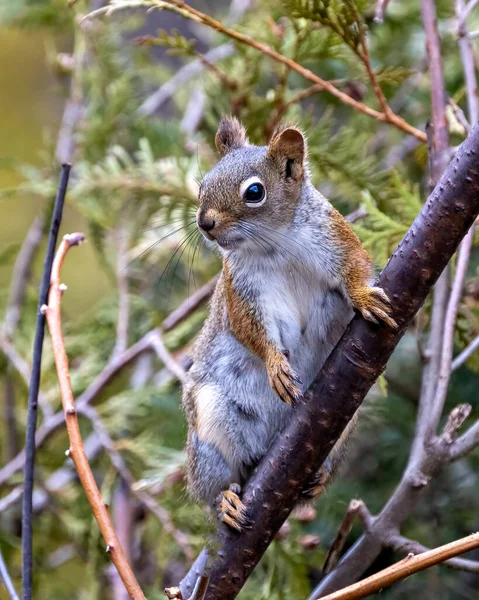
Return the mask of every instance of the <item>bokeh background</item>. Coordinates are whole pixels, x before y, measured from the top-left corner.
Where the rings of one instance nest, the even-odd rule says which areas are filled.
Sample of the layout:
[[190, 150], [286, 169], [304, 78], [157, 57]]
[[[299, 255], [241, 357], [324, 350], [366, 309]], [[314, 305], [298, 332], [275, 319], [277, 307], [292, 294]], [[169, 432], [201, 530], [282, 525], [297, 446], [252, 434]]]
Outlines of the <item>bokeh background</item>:
[[[248, 48], [230, 45], [224, 37], [167, 11], [122, 10], [81, 23], [81, 17], [103, 3], [80, 1], [70, 8], [64, 0], [1, 0], [0, 9], [0, 310], [11, 317], [12, 289], [24, 282], [18, 322], [3, 321], [0, 352], [0, 470], [0, 546], [18, 590], [20, 579], [20, 502], [22, 469], [7, 471], [24, 442], [28, 374], [45, 237], [62, 159], [72, 160], [73, 170], [61, 232], [85, 231], [89, 242], [70, 252], [62, 272], [68, 288], [63, 301], [64, 326], [74, 391], [78, 398], [124, 350], [165, 319], [218, 272], [219, 259], [204, 248], [193, 227], [197, 183], [215, 161], [214, 132], [221, 114], [232, 113], [243, 119], [254, 142], [264, 144], [281, 118], [300, 124], [307, 134], [314, 183], [350, 221], [381, 269], [427, 197], [427, 148], [412, 137], [357, 112], [309, 86], [301, 77]], [[109, 441], [140, 489], [146, 491], [160, 507], [160, 518], [147, 509], [104, 448], [90, 418], [81, 418], [83, 435], [90, 445], [92, 467], [148, 599], [163, 598], [162, 589], [179, 581], [212, 529], [202, 509], [189, 503], [182, 480], [183, 448], [186, 429], [180, 406], [180, 387], [159, 356], [150, 350], [131, 361], [91, 400]], [[430, 299], [392, 358], [386, 373], [370, 394], [342, 473], [314, 509], [292, 516], [242, 592], [241, 599], [306, 598], [321, 576], [322, 563], [352, 498], [362, 498], [373, 513], [381, 509], [402, 476], [413, 439], [422, 368], [419, 347], [429, 328]], [[376, 6], [366, 1], [321, 3], [345, 18], [339, 25], [306, 12], [306, 2], [236, 2], [194, 2], [195, 6], [271, 46], [329, 80], [354, 98], [376, 107], [364, 66], [354, 51], [353, 5], [366, 34], [373, 66], [392, 108], [421, 130], [430, 116], [430, 83], [418, 0], [391, 1], [383, 23], [374, 22]], [[113, 572], [83, 492], [64, 453], [69, 444], [62, 427], [47, 437], [37, 454], [34, 536], [34, 597], [41, 599], [125, 599], [125, 591]], [[442, 470], [426, 489], [403, 525], [402, 533], [432, 548], [479, 529], [478, 452]], [[451, 0], [437, 0], [448, 101], [448, 123], [453, 147], [465, 139], [465, 86], [457, 43], [455, 8]], [[441, 565], [382, 592], [388, 598], [476, 599], [478, 574], [451, 571]], [[455, 350], [459, 354], [479, 333], [479, 251], [474, 247], [456, 327]], [[465, 402], [479, 409], [479, 357], [477, 353], [453, 374], [446, 408]], [[182, 366], [208, 309], [202, 304], [162, 337], [169, 352]], [[40, 413], [40, 427], [62, 407], [47, 334], [42, 379], [43, 409]], [[21, 273], [17, 260], [22, 246], [31, 252], [31, 270]], [[384, 551], [374, 566], [375, 571], [400, 558], [391, 551]], [[362, 531], [356, 523], [346, 545], [352, 545]], [[25, 242], [28, 231], [38, 234], [38, 246]], [[195, 75], [183, 70], [195, 61], [200, 64]], [[479, 26], [479, 18], [471, 13], [469, 27]], [[224, 55], [217, 63], [211, 50]], [[0, 583], [0, 599], [8, 598]], [[158, 103], [158, 89], [167, 97]]]

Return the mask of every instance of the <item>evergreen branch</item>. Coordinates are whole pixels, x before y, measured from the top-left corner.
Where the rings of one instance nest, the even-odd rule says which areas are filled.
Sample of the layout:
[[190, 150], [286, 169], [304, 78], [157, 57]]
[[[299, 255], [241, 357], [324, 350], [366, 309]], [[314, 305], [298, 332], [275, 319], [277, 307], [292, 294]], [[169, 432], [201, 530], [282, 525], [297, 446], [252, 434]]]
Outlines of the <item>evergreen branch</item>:
[[[306, 401], [297, 407], [296, 418], [289, 423], [272, 446], [245, 487], [242, 498], [254, 527], [240, 535], [224, 526], [218, 528], [219, 547], [210, 572], [210, 586], [205, 600], [230, 600], [235, 598], [310, 480], [317, 471], [378, 376], [383, 370], [392, 352], [479, 212], [479, 174], [475, 159], [479, 152], [479, 124], [476, 124], [458, 152], [380, 276], [378, 283], [393, 301], [395, 319], [399, 325], [398, 331], [368, 323], [356, 315], [306, 394]], [[419, 491], [436, 471], [443, 455], [448, 457], [450, 443], [440, 437], [436, 445], [413, 472], [406, 472], [394, 498], [387, 507], [383, 519], [392, 524], [409, 512], [406, 503], [414, 504]], [[367, 537], [367, 547], [363, 537], [350, 551], [360, 558], [352, 563], [346, 557], [324, 581], [333, 575], [341, 581], [357, 578], [363, 571], [363, 564], [381, 552], [381, 542], [372, 536]], [[336, 588], [322, 589], [315, 598]], [[423, 475], [421, 468], [429, 467], [428, 475]], [[340, 568], [346, 564], [346, 574]]]
[[67, 288], [60, 283], [60, 271], [69, 248], [82, 242], [84, 238], [83, 234], [76, 233], [64, 236], [57, 253], [52, 270], [50, 291], [48, 299], [48, 305], [44, 306], [42, 311], [46, 316], [50, 332], [59, 382], [62, 401], [70, 444], [69, 454], [74, 462], [75, 466], [96, 520], [107, 545], [107, 550], [132, 600], [146, 600], [144, 595], [133, 573], [113, 527], [108, 511], [96, 483], [85, 452], [81, 435], [76, 408], [70, 381], [68, 362], [63, 339], [61, 320], [61, 301], [62, 293]]
[[84, 18], [91, 18], [101, 14], [109, 14], [115, 10], [140, 6], [154, 8], [172, 10], [183, 16], [205, 25], [219, 32], [236, 41], [251, 47], [276, 61], [285, 65], [305, 78], [320, 86], [327, 92], [345, 104], [381, 122], [388, 123], [400, 130], [416, 137], [423, 142], [427, 141], [426, 135], [393, 112], [387, 114], [376, 110], [344, 93], [328, 81], [323, 79], [308, 69], [291, 59], [279, 53], [269, 46], [231, 28], [226, 26], [221, 22], [190, 6], [181, 0], [171, 0], [167, 3], [160, 0], [140, 0], [132, 2], [128, 0], [118, 0], [109, 6], [91, 13]]
[[322, 600], [354, 600], [366, 597], [390, 585], [415, 573], [446, 561], [454, 557], [479, 547], [479, 533], [475, 533], [466, 537], [442, 546], [438, 548], [415, 555], [411, 553], [404, 559], [394, 565], [379, 572], [361, 581], [341, 590], [325, 596], [322, 596]]

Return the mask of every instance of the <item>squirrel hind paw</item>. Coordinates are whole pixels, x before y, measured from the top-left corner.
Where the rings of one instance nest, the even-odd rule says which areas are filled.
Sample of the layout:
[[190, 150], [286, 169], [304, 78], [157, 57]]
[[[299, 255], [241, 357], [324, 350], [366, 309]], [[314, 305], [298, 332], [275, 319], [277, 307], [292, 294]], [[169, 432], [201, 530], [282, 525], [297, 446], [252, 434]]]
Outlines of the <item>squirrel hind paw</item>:
[[374, 323], [378, 323], [378, 319], [382, 321], [392, 328], [397, 330], [398, 326], [397, 323], [390, 315], [392, 305], [389, 298], [382, 288], [376, 287], [372, 287], [368, 289], [367, 297], [364, 302], [357, 306], [364, 318], [369, 321]]
[[246, 528], [250, 527], [251, 523], [248, 517], [246, 508], [240, 498], [241, 488], [238, 484], [231, 484], [228, 490], [222, 491], [218, 499], [218, 505], [217, 507], [219, 519], [227, 525], [241, 533]]

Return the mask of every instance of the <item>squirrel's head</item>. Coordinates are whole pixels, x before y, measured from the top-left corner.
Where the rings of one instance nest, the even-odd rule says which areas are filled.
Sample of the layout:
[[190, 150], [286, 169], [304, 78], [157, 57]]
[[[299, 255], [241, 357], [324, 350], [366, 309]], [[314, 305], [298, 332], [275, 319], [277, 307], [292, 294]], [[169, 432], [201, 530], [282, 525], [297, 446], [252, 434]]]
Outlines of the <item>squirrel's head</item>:
[[306, 155], [306, 142], [302, 133], [294, 126], [281, 126], [274, 133], [268, 146], [250, 146], [244, 126], [234, 117], [221, 120], [216, 136], [216, 146], [222, 157], [213, 169], [204, 177], [199, 190], [199, 207], [197, 215], [197, 223], [200, 230], [207, 239], [214, 240], [224, 249], [231, 250], [244, 245], [257, 245], [272, 232], [287, 228], [292, 221], [304, 181], [307, 176]]

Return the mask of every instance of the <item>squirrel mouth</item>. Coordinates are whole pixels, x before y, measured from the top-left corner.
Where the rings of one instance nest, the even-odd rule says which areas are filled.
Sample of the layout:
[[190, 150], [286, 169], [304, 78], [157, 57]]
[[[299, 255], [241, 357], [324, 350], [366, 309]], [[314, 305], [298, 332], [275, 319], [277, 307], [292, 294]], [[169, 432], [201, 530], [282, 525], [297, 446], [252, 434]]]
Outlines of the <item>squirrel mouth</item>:
[[239, 246], [245, 239], [241, 236], [222, 236], [214, 239], [220, 247], [226, 250], [231, 250]]

